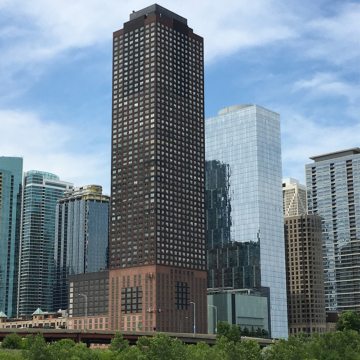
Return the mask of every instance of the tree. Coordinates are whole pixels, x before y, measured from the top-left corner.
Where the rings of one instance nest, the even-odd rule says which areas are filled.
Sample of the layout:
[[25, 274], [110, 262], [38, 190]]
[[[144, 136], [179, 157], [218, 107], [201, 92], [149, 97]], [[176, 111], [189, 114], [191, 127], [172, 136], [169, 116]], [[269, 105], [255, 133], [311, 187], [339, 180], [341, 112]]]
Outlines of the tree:
[[241, 340], [241, 328], [237, 325], [230, 324], [227, 322], [223, 322], [223, 321], [218, 323], [217, 332], [217, 336], [220, 337], [224, 336], [225, 337], [230, 341], [236, 342], [240, 342]]
[[73, 349], [76, 345], [74, 341], [69, 339], [63, 339], [52, 343], [49, 347], [49, 356], [51, 359], [62, 360], [68, 360], [72, 355]]
[[49, 348], [44, 339], [42, 335], [39, 334], [34, 337], [29, 349], [29, 350], [24, 351], [24, 358], [28, 360], [49, 360], [50, 358]]
[[301, 336], [293, 336], [286, 340], [282, 339], [277, 341], [273, 344], [267, 347], [262, 350], [262, 358], [265, 360], [294, 360], [315, 359], [308, 355], [307, 342], [305, 338]]
[[309, 353], [312, 359], [323, 360], [335, 360], [339, 359], [346, 360], [353, 360], [360, 359], [360, 336], [358, 332], [351, 330], [345, 330], [343, 331], [339, 331], [327, 333], [320, 335], [313, 335], [309, 343]]
[[23, 343], [22, 339], [18, 334], [14, 333], [6, 336], [2, 342], [1, 346], [2, 348], [13, 349], [20, 349], [23, 347]]
[[111, 341], [110, 348], [111, 351], [114, 351], [121, 352], [125, 350], [129, 347], [129, 343], [125, 338], [124, 340], [123, 335], [118, 332], [117, 331], [114, 337]]
[[357, 312], [348, 310], [350, 311], [345, 311], [340, 314], [336, 325], [337, 329], [338, 330], [342, 331], [347, 330], [354, 330], [358, 332], [360, 331], [360, 316]]
[[0, 350], [0, 360], [21, 360], [25, 359], [22, 357], [21, 351], [12, 349], [11, 350], [5, 349], [7, 350]]
[[237, 354], [239, 359], [254, 360], [260, 360], [261, 358], [261, 350], [259, 345], [256, 341], [250, 340], [245, 340], [236, 344], [236, 352]]
[[136, 346], [130, 346], [124, 351], [118, 354], [116, 358], [115, 356], [115, 360], [147, 360], [147, 356]]
[[187, 359], [196, 360], [224, 360], [224, 358], [220, 352], [217, 352], [215, 348], [211, 347], [207, 344], [203, 342], [200, 342], [195, 345], [189, 345], [186, 347], [187, 353]]
[[[78, 343], [71, 349], [70, 353], [71, 355], [70, 359], [73, 360], [98, 360], [98, 357], [96, 352], [89, 348], [87, 346], [85, 343]], [[57, 360], [56, 356], [53, 360]]]
[[142, 339], [138, 345], [146, 355], [146, 359], [151, 360], [186, 360], [186, 345], [178, 339], [170, 338], [169, 336], [160, 333], [153, 337], [146, 343], [146, 339]]
[[236, 342], [229, 340], [226, 336], [222, 336], [217, 339], [215, 346], [213, 348], [217, 357], [215, 359], [232, 360], [237, 360], [241, 359], [248, 360], [261, 360], [261, 352], [260, 347], [255, 341], [249, 340], [244, 340], [240, 342]]
[[23, 348], [27, 350], [29, 350], [31, 347], [35, 339], [35, 335], [28, 335], [28, 337], [27, 335], [23, 341]]

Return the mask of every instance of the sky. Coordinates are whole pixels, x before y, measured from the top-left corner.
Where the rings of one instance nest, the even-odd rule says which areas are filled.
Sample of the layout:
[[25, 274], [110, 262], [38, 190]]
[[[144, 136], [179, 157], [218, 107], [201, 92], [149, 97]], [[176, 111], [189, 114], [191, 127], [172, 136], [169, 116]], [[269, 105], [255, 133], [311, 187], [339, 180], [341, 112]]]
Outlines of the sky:
[[[304, 182], [304, 167], [310, 156], [360, 146], [360, 1], [334, 0], [246, 0], [226, 0], [222, 2], [205, 0], [163, 0], [158, 3], [188, 19], [188, 24], [198, 34], [204, 37], [205, 55], [205, 117], [215, 116], [222, 107], [237, 104], [257, 104], [279, 113], [281, 118], [283, 177], [294, 177]], [[112, 32], [121, 28], [131, 12], [152, 4], [147, 1], [101, 0], [0, 0], [0, 156], [23, 156], [25, 171], [33, 169], [51, 172], [76, 185], [101, 184], [109, 194], [110, 180]]]

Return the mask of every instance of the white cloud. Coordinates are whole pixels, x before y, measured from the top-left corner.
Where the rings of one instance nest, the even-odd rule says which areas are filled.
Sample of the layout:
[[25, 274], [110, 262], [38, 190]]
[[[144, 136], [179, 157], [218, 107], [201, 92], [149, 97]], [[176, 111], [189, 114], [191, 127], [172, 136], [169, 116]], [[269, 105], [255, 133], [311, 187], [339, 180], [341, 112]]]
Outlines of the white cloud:
[[360, 87], [356, 84], [354, 85], [350, 83], [340, 79], [339, 76], [334, 73], [316, 73], [311, 79], [307, 79], [299, 80], [295, 83], [293, 87], [294, 91], [304, 90], [309, 91], [312, 95], [321, 96], [342, 96], [347, 98], [350, 102], [354, 102], [356, 100], [360, 98]]
[[[348, 71], [357, 71], [360, 54], [360, 3], [341, 2], [334, 16], [322, 15], [319, 9], [326, 1], [312, 7], [310, 11], [303, 11], [295, 1], [273, 0], [228, 0], [224, 3], [205, 0], [165, 0], [162, 5], [188, 18], [189, 26], [204, 37], [206, 57], [208, 62], [233, 54], [242, 49], [272, 45], [287, 40], [285, 51], [296, 49], [291, 55], [300, 58], [313, 59], [342, 66], [341, 73], [345, 75]], [[34, 0], [30, 1], [12, 0], [0, 0], [2, 19], [11, 19], [11, 23], [0, 24], [0, 83], [10, 98], [19, 97], [35, 77], [41, 76], [45, 64], [72, 49], [88, 47], [110, 41], [113, 31], [122, 27], [132, 10], [138, 10], [148, 5], [149, 1], [139, 0], [128, 2], [121, 0]], [[26, 169], [39, 168], [56, 173], [66, 180], [71, 180], [81, 185], [88, 181], [104, 183], [108, 180], [110, 155], [90, 136], [90, 144], [84, 143], [82, 130], [59, 124], [60, 118], [50, 122], [32, 113], [2, 110], [0, 114], [0, 129], [1, 133], [0, 150], [1, 155], [23, 155]], [[312, 155], [358, 145], [359, 126], [322, 126], [325, 123], [280, 111], [283, 116], [284, 154], [285, 167], [295, 172], [289, 176], [295, 176]], [[293, 91], [306, 91], [313, 96], [342, 96], [348, 99], [353, 112], [359, 111], [356, 105], [360, 98], [359, 89], [339, 74], [329, 72], [324, 65], [324, 70], [306, 78], [298, 80], [293, 87]], [[88, 154], [76, 147], [79, 142], [83, 150], [90, 149]], [[346, 66], [350, 62], [355, 62], [356, 66]]]
[[210, 61], [219, 58], [232, 54], [244, 48], [256, 47], [270, 44], [282, 40], [296, 38], [296, 27], [297, 17], [291, 13], [290, 9], [282, 6], [281, 1], [269, 0], [256, 0], [250, 2], [246, 1], [232, 0], [228, 1], [224, 4], [202, 0], [195, 3], [191, 2], [184, 2], [182, 14], [191, 14], [189, 24], [200, 34], [205, 38], [205, 50], [206, 60]]
[[[298, 56], [309, 56], [337, 62], [353, 59], [360, 55], [360, 49], [358, 41], [360, 37], [360, 4], [346, 3], [340, 6], [337, 15], [329, 17], [320, 16], [320, 9], [313, 6], [311, 11], [304, 12], [295, 2], [280, 0], [227, 0], [225, 4], [203, 0], [164, 0], [162, 5], [188, 18], [188, 23], [196, 32], [204, 37], [206, 61], [213, 61], [235, 53], [242, 49], [269, 45], [281, 41], [287, 40], [287, 45], [297, 45]], [[118, 0], [108, 0], [104, 2], [100, 0], [34, 0], [27, 2], [19, 0], [0, 2], [5, 17], [12, 20], [10, 25], [5, 21], [0, 30], [0, 38], [2, 39], [0, 63], [0, 82], [12, 91], [17, 92], [15, 79], [26, 79], [42, 72], [43, 65], [62, 54], [66, 54], [68, 50], [83, 48], [110, 41], [113, 31], [122, 27], [132, 10], [137, 10], [149, 5], [148, 1], [140, 0], [129, 2]]]
[[[337, 15], [330, 17], [321, 16], [318, 9], [314, 8], [313, 12], [299, 11], [299, 7], [292, 1], [286, 2], [282, 0], [228, 0], [223, 4], [201, 0], [195, 2], [191, 0], [166, 0], [161, 4], [188, 18], [190, 26], [205, 38], [205, 50], [207, 62], [236, 52], [240, 49], [268, 45], [278, 41], [289, 40], [301, 44], [301, 54], [337, 62], [352, 59], [360, 54], [359, 40], [360, 36], [360, 4], [347, 2], [339, 7]], [[70, 49], [90, 46], [110, 40], [113, 31], [122, 27], [124, 21], [128, 20], [129, 13], [149, 5], [148, 1], [140, 0], [129, 2], [118, 0], [108, 0], [104, 2], [100, 0], [33, 0], [27, 3], [21, 0], [3, 1], [1, 6], [7, 17], [12, 19], [11, 25], [5, 23], [0, 30], [2, 41], [0, 64], [4, 70], [13, 72], [23, 68], [32, 70], [32, 65], [49, 60]]]
[[304, 182], [305, 174], [304, 165], [313, 161], [308, 157], [359, 146], [360, 122], [353, 124], [331, 124], [325, 125], [317, 119], [307, 118], [299, 114], [293, 113], [292, 110], [282, 109], [282, 131], [283, 147], [282, 155], [284, 172], [284, 176], [289, 177], [295, 177]]
[[[121, 27], [133, 9], [137, 10], [149, 5], [147, 1], [135, 1], [131, 3], [123, 1], [109, 0], [105, 2], [98, 0], [55, 0], [51, 1], [43, 0], [34, 0], [30, 2], [24, 2], [20, 0], [14, 0], [3, 5], [8, 14], [15, 19], [15, 25], [0, 30], [1, 37], [12, 36], [17, 40], [9, 42], [5, 52], [3, 51], [2, 62], [15, 63], [25, 65], [31, 62], [45, 61], [69, 49], [90, 46], [110, 39], [113, 31]], [[244, 0], [230, 0], [224, 5], [203, 0], [196, 1], [184, 0], [164, 1], [163, 5], [183, 15], [189, 19], [189, 25], [206, 38], [206, 53], [208, 59], [233, 53], [243, 47], [256, 46], [262, 45], [294, 36], [294, 16], [280, 6], [281, 1], [273, 0], [255, 0], [250, 3]]]
[[305, 43], [304, 50], [308, 56], [320, 58], [328, 62], [340, 65], [345, 62], [354, 61], [359, 62], [360, 52], [360, 4], [353, 2], [343, 2], [341, 6], [337, 9], [338, 11], [336, 15], [329, 17], [322, 17], [316, 18], [309, 22], [304, 30], [305, 38], [310, 38]]
[[82, 129], [62, 125], [49, 121], [45, 121], [35, 114], [27, 112], [8, 110], [0, 110], [0, 127], [1, 131], [0, 154], [4, 156], [24, 156], [24, 171], [34, 169], [52, 172], [60, 176], [62, 180], [71, 181], [77, 186], [85, 185], [90, 182], [103, 185], [106, 191], [110, 191], [108, 181], [110, 170], [108, 149], [101, 146], [95, 129], [88, 133]]

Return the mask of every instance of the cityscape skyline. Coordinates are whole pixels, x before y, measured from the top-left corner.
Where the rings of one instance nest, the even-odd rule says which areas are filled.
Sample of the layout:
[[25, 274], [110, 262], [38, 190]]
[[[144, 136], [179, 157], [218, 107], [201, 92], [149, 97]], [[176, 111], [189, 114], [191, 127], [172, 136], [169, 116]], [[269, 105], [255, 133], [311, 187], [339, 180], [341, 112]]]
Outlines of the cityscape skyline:
[[[257, 103], [281, 114], [284, 177], [295, 177], [304, 183], [304, 166], [308, 161], [308, 157], [357, 145], [359, 122], [356, 118], [360, 110], [355, 105], [360, 95], [357, 83], [359, 75], [356, 65], [359, 56], [358, 47], [354, 45], [360, 31], [359, 21], [360, 5], [347, 1], [320, 1], [315, 4], [308, 2], [302, 6], [282, 1], [267, 3], [258, 0], [244, 8], [242, 2], [234, 2], [225, 7], [213, 4], [163, 1], [161, 5], [170, 7], [181, 15], [186, 15], [191, 23], [205, 37], [205, 103], [206, 117], [215, 115], [218, 108], [241, 103]], [[111, 30], [120, 26], [132, 10], [137, 10], [149, 4], [143, 1], [127, 4], [109, 2], [108, 7], [97, 1], [85, 5], [49, 4], [37, 0], [30, 6], [16, 7], [16, 1], [2, 6], [4, 20], [1, 28], [2, 52], [0, 79], [4, 85], [0, 103], [0, 126], [4, 140], [0, 145], [0, 152], [5, 156], [24, 156], [24, 171], [32, 169], [51, 171], [76, 184], [103, 184], [105, 194], [110, 194], [110, 106]], [[105, 25], [97, 20], [101, 17], [109, 18]], [[317, 142], [310, 142], [308, 138], [317, 138]], [[32, 45], [33, 51], [25, 56]]]
[[[217, 311], [218, 301], [231, 300], [231, 322], [257, 326], [275, 338], [287, 337], [287, 308], [293, 320], [301, 320], [303, 311], [298, 310], [306, 301], [297, 297], [297, 291], [318, 294], [317, 312], [311, 313], [312, 303], [305, 310], [311, 317], [292, 331], [312, 329], [312, 314], [322, 325], [314, 331], [325, 330], [322, 286], [325, 282], [326, 310], [334, 311], [357, 307], [359, 285], [353, 275], [359, 269], [354, 255], [358, 249], [357, 224], [359, 147], [350, 148], [352, 140], [357, 141], [356, 131], [350, 141], [343, 132], [335, 135], [344, 141], [340, 152], [325, 130], [321, 136], [313, 134], [303, 123], [296, 122], [297, 129], [287, 127], [280, 133], [281, 111], [268, 110], [267, 102], [245, 100], [253, 93], [246, 93], [242, 101], [236, 101], [237, 93], [217, 99], [223, 102], [217, 116], [204, 116], [204, 62], [203, 39], [182, 11], [173, 12], [157, 4], [130, 13], [130, 20], [113, 33], [112, 79], [111, 191], [104, 182], [107, 159], [100, 165], [97, 157], [107, 125], [100, 103], [77, 109], [81, 118], [87, 114], [87, 121], [81, 121], [81, 134], [76, 131], [76, 121], [40, 123], [28, 132], [26, 118], [15, 124], [20, 134], [11, 156], [19, 156], [25, 131], [35, 155], [42, 150], [42, 161], [30, 171], [24, 165], [23, 186], [9, 162], [23, 163], [23, 157], [1, 157], [0, 178], [0, 205], [4, 203], [1, 214], [15, 214], [15, 238], [3, 225], [12, 222], [2, 217], [2, 239], [9, 233], [7, 244], [18, 243], [18, 248], [8, 249], [8, 259], [19, 264], [17, 285], [13, 280], [13, 289], [18, 288], [17, 316], [28, 316], [68, 306], [74, 314], [79, 312], [79, 303], [85, 306], [85, 317], [76, 326], [89, 326], [88, 315], [103, 317], [103, 325], [112, 329], [128, 330], [206, 332], [206, 298]], [[311, 155], [312, 164], [306, 161], [306, 187], [302, 185], [304, 174], [282, 171], [281, 147], [284, 141], [305, 136], [307, 149], [325, 146], [324, 150]], [[243, 300], [243, 289], [248, 289], [248, 295], [259, 297], [258, 314], [248, 315], [254, 322], [243, 319], [237, 308]], [[89, 303], [95, 310], [99, 291], [108, 293], [108, 314], [88, 314], [88, 291], [92, 292]], [[85, 206], [91, 192], [105, 201], [101, 225], [96, 222], [100, 214]], [[300, 89], [318, 88], [318, 83], [296, 81], [294, 88], [299, 95]], [[220, 55], [210, 47], [206, 66], [213, 67]], [[62, 88], [71, 104], [72, 100], [70, 81], [66, 78]], [[0, 128], [6, 149], [9, 126], [2, 126], [0, 101]], [[294, 144], [293, 165], [301, 160], [298, 144]], [[235, 288], [241, 292], [217, 293], [218, 288]], [[14, 190], [22, 188], [21, 218], [19, 214], [20, 193], [15, 197]], [[18, 273], [10, 261], [6, 266], [10, 275]], [[271, 41], [282, 41], [285, 32], [279, 31]], [[206, 264], [208, 272], [211, 293], [206, 293]], [[280, 179], [291, 176], [281, 187], [289, 193], [282, 196]], [[323, 242], [324, 282], [322, 278], [321, 236]], [[67, 296], [68, 275], [79, 273], [84, 276], [71, 278]], [[292, 300], [286, 307], [286, 283]], [[212, 274], [210, 254], [218, 267]], [[308, 254], [314, 262], [304, 271]], [[292, 217], [285, 218], [285, 249], [283, 216], [294, 212]], [[90, 88], [84, 81], [82, 99]], [[100, 178], [99, 185], [84, 185], [83, 178], [93, 184]], [[53, 169], [65, 165], [58, 177]], [[62, 146], [70, 158], [64, 163]], [[102, 184], [111, 197], [101, 195]], [[221, 91], [220, 83], [208, 91]], [[43, 109], [52, 104], [45, 97]], [[313, 286], [305, 287], [305, 279], [309, 279]], [[73, 271], [80, 261], [84, 268]], [[336, 130], [336, 125], [330, 121], [329, 129]], [[82, 175], [70, 170], [79, 167]], [[88, 160], [92, 160], [94, 168], [88, 167]], [[7, 294], [9, 304], [16, 302]], [[59, 96], [59, 106], [66, 99]], [[224, 99], [234, 102], [230, 107]], [[318, 130], [324, 124], [319, 119]], [[83, 166], [76, 165], [79, 157]], [[240, 68], [244, 59], [238, 59]], [[98, 132], [97, 120], [102, 126]], [[57, 291], [65, 296], [61, 300]]]

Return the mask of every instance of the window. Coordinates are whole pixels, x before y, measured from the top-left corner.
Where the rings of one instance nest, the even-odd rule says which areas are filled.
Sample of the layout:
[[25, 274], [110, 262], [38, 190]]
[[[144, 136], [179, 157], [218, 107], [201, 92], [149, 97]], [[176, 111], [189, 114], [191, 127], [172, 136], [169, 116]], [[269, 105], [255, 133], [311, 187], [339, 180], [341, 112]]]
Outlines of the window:
[[185, 282], [176, 282], [176, 305], [177, 309], [188, 309], [189, 303], [189, 287], [187, 283]]
[[142, 288], [143, 287], [140, 286], [136, 287], [132, 287], [122, 288], [121, 293], [121, 309], [123, 313], [134, 313], [141, 312], [142, 310]]

